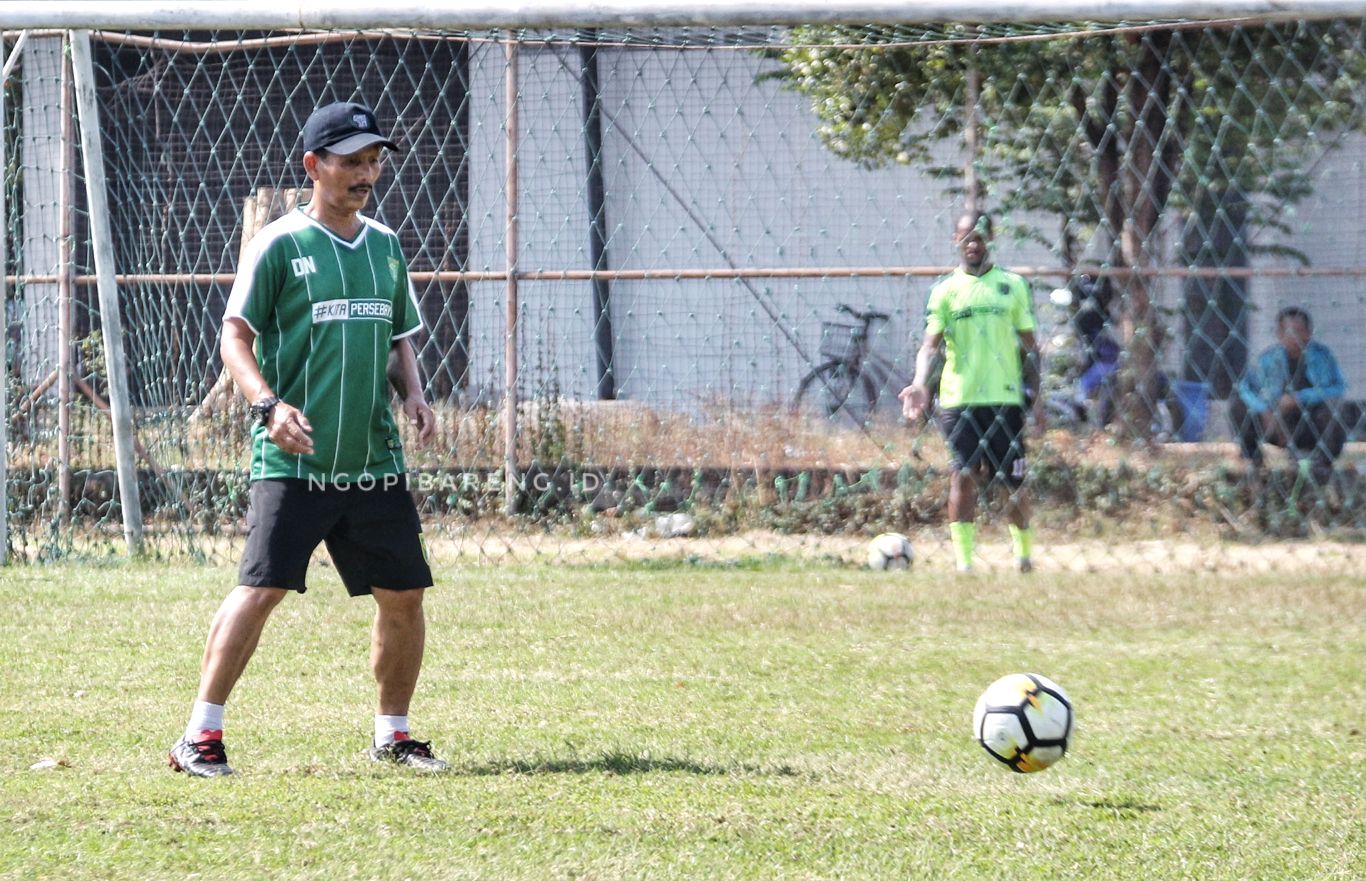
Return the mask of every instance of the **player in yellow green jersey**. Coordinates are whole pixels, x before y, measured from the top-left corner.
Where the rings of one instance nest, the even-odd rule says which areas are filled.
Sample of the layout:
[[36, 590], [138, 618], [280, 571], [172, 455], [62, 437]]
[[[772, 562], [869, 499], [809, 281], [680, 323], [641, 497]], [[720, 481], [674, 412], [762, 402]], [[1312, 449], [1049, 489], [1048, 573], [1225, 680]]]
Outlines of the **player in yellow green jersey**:
[[953, 235], [961, 257], [960, 268], [936, 284], [928, 300], [925, 338], [917, 354], [914, 381], [900, 393], [905, 417], [914, 421], [929, 411], [932, 394], [928, 384], [936, 356], [943, 345], [944, 361], [938, 393], [938, 419], [950, 452], [952, 473], [949, 503], [950, 534], [959, 571], [971, 571], [975, 536], [975, 509], [979, 478], [1004, 485], [1008, 491], [1007, 511], [1015, 556], [1021, 572], [1031, 572], [1033, 533], [1030, 525], [1031, 507], [1026, 487], [1025, 412], [1030, 405], [1040, 432], [1043, 427], [1043, 411], [1038, 401], [1035, 326], [1029, 284], [1021, 277], [991, 263], [992, 221], [987, 215], [975, 211], [959, 218]]

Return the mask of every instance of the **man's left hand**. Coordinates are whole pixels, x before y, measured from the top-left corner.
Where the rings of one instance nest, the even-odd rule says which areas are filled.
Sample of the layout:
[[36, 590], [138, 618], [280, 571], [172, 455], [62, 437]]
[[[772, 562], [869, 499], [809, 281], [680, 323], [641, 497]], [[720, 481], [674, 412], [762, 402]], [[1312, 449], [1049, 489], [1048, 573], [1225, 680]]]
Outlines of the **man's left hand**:
[[435, 430], [435, 417], [433, 411], [423, 397], [415, 396], [403, 400], [403, 412], [417, 432], [418, 446], [426, 446], [434, 436]]

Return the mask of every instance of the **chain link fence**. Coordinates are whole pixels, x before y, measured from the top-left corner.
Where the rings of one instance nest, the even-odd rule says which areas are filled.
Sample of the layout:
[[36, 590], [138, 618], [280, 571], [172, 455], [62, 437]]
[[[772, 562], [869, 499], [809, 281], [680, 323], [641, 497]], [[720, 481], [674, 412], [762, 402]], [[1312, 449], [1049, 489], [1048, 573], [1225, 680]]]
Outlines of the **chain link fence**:
[[[952, 226], [964, 209], [988, 210], [996, 219], [995, 259], [1033, 284], [1049, 430], [1028, 440], [1041, 569], [1357, 567], [1366, 520], [1358, 441], [1366, 359], [1356, 328], [1365, 312], [1366, 241], [1361, 233], [1366, 76], [1361, 19], [916, 27], [771, 27], [489, 32], [91, 32], [98, 142], [80, 138], [67, 32], [5, 33], [6, 552], [15, 561], [122, 552], [127, 540], [110, 422], [111, 376], [127, 381], [145, 553], [215, 561], [234, 560], [244, 525], [248, 420], [217, 353], [221, 317], [243, 244], [267, 221], [307, 200], [299, 133], [311, 109], [330, 100], [364, 100], [404, 146], [388, 163], [369, 212], [401, 235], [425, 320], [418, 353], [440, 424], [434, 445], [409, 448], [410, 475], [437, 558], [581, 561], [662, 556], [721, 559], [773, 554], [860, 559], [864, 542], [885, 529], [911, 535], [920, 568], [952, 569], [945, 525], [949, 459], [935, 427], [904, 422], [896, 395], [910, 380], [930, 286], [958, 264]], [[1300, 305], [1341, 366], [1346, 391], [1330, 401], [1332, 430], [1267, 453], [1261, 473], [1248, 469], [1235, 428], [1239, 383], [1275, 339], [1277, 313]], [[84, 155], [103, 157], [125, 362], [105, 357]], [[984, 492], [983, 567], [1009, 565], [1001, 502]], [[1309, 467], [1336, 438], [1344, 444], [1327, 474]]]

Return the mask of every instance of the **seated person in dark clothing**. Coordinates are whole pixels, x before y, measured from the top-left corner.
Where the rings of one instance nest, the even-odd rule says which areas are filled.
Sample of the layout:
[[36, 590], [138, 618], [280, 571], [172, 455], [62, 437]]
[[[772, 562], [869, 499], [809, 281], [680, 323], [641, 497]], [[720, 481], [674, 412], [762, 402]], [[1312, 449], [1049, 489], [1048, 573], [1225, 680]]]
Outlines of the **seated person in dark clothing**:
[[1109, 387], [1113, 382], [1112, 378], [1118, 371], [1121, 352], [1119, 345], [1108, 330], [1104, 313], [1091, 302], [1086, 302], [1072, 320], [1083, 345], [1083, 358], [1076, 386], [1076, 398], [1081, 417], [1085, 418], [1085, 408], [1094, 400], [1099, 408], [1099, 423], [1103, 425], [1112, 421], [1114, 407], [1113, 392]]
[[1277, 344], [1266, 349], [1237, 385], [1237, 394], [1230, 399], [1230, 418], [1243, 455], [1256, 470], [1263, 464], [1262, 443], [1269, 443], [1308, 455], [1312, 475], [1318, 482], [1326, 482], [1346, 440], [1346, 428], [1337, 410], [1345, 390], [1345, 381], [1334, 354], [1324, 345], [1312, 340], [1312, 319], [1303, 308], [1292, 306], [1278, 312], [1276, 327]]

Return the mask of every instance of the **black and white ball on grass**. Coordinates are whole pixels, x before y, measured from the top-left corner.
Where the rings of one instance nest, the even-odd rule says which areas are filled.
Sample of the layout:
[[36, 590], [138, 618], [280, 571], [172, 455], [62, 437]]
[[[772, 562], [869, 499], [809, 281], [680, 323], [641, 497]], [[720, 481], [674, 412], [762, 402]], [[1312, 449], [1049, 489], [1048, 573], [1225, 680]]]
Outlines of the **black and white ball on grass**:
[[907, 537], [899, 533], [887, 532], [878, 535], [870, 541], [867, 547], [867, 565], [873, 570], [908, 570], [914, 561], [914, 552], [911, 543]]
[[1032, 673], [1018, 673], [1005, 676], [990, 685], [977, 701], [973, 716], [973, 735], [988, 754], [1015, 772], [1030, 773], [1046, 769], [1065, 756], [1074, 728], [1074, 711], [1072, 702], [1058, 684], [1043, 676]]

